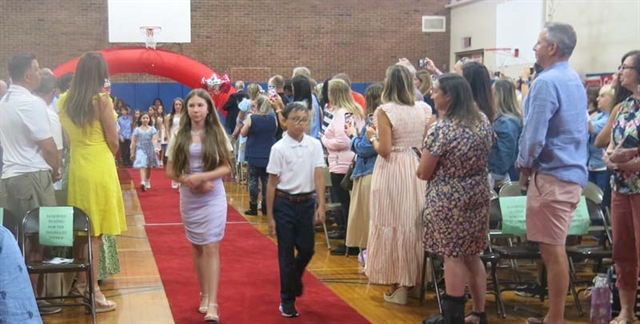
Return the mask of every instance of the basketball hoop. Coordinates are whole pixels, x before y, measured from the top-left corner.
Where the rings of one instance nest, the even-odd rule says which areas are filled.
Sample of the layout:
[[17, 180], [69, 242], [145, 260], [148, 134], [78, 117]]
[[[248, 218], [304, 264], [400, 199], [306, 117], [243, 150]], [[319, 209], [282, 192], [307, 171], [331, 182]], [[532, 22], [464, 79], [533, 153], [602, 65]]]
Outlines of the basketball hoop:
[[156, 47], [156, 43], [155, 36], [161, 32], [162, 31], [162, 27], [158, 26], [141, 26], [139, 29], [143, 36], [145, 41], [145, 44], [146, 48], [150, 48], [155, 49]]
[[518, 61], [519, 55], [519, 49], [514, 49], [504, 47], [506, 48], [488, 48], [483, 51], [488, 52], [492, 52], [495, 57], [495, 63], [494, 70], [498, 71], [503, 72], [502, 70], [507, 66], [511, 65]]

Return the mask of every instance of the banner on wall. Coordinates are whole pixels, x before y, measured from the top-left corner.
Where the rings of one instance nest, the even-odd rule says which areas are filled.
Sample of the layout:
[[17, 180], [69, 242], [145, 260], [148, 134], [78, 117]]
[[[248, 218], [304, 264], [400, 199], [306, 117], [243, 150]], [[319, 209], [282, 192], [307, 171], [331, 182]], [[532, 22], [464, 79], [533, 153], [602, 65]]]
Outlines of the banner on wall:
[[613, 77], [613, 73], [603, 73], [599, 74], [588, 74], [586, 75], [585, 86], [596, 85], [601, 86], [609, 84], [611, 84]]

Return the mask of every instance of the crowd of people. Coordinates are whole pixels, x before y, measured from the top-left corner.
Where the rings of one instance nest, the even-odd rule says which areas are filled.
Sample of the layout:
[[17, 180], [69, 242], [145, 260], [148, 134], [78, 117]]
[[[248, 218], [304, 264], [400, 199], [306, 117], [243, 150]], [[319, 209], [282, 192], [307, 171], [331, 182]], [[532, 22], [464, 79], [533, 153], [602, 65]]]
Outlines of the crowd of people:
[[[536, 67], [528, 93], [518, 93], [519, 83], [505, 77], [493, 78], [484, 64], [467, 59], [456, 62], [451, 73], [442, 73], [428, 57], [419, 71], [405, 58], [387, 68], [383, 82], [370, 85], [363, 96], [351, 90], [351, 79], [342, 72], [318, 84], [307, 67], [295, 67], [289, 82], [278, 74], [269, 79], [266, 92], [258, 83], [235, 82], [236, 91], [221, 108], [227, 113], [224, 122], [209, 93], [201, 88], [191, 91], [185, 99], [175, 98], [167, 115], [159, 98], [145, 112], [135, 111], [119, 99], [112, 100], [104, 89], [109, 87], [106, 62], [100, 53], [90, 52], [82, 56], [68, 88], [54, 101], [55, 88], [45, 82], [53, 74], [40, 69], [34, 56], [16, 56], [8, 63], [12, 84], [0, 101], [0, 139], [4, 152], [1, 187], [2, 206], [20, 215], [35, 207], [56, 205], [53, 182], [67, 177], [68, 203], [90, 214], [94, 261], [116, 249], [107, 239], [127, 229], [114, 156], [119, 153], [122, 165], [140, 169], [142, 192], [151, 189], [150, 168], [166, 166], [166, 174], [180, 194], [180, 212], [192, 250], [200, 291], [199, 311], [207, 322], [219, 322], [218, 291], [220, 268], [219, 245], [224, 236], [227, 208], [223, 178], [247, 164], [249, 205], [244, 215], [257, 216], [259, 210], [267, 217], [268, 233], [277, 237], [280, 275], [280, 313], [286, 318], [300, 315], [294, 304], [304, 291], [302, 276], [314, 253], [314, 226], [326, 221], [325, 190], [328, 185], [330, 200], [340, 204], [341, 210], [331, 214], [336, 227], [329, 237], [345, 241], [330, 252], [337, 255], [361, 252], [362, 271], [371, 283], [387, 285], [383, 301], [403, 305], [419, 292], [424, 250], [444, 258], [445, 293], [442, 299], [442, 314], [428, 319], [424, 323], [485, 323], [486, 270], [480, 256], [487, 247], [491, 191], [516, 180], [527, 194], [527, 240], [538, 244], [547, 274], [549, 310], [543, 318], [528, 318], [527, 323], [563, 323], [569, 274], [565, 245], [569, 227], [583, 189], [590, 180], [604, 191], [603, 208], [611, 207], [615, 267], [621, 305], [620, 315], [610, 323], [634, 323], [633, 309], [640, 261], [640, 133], [640, 51], [625, 53], [610, 85], [588, 88], [568, 63], [578, 38], [570, 24], [547, 23], [535, 43]], [[95, 288], [97, 311], [113, 311], [117, 306], [100, 292], [97, 266], [92, 281], [78, 274], [73, 289], [83, 296], [90, 284]], [[27, 311], [38, 313], [31, 293], [19, 307], [0, 315], [23, 319]], [[464, 314], [467, 286], [473, 301], [471, 314]], [[50, 306], [38, 305], [42, 314]], [[329, 173], [330, 184], [325, 184], [325, 172]], [[25, 286], [16, 279], [15, 287]]]

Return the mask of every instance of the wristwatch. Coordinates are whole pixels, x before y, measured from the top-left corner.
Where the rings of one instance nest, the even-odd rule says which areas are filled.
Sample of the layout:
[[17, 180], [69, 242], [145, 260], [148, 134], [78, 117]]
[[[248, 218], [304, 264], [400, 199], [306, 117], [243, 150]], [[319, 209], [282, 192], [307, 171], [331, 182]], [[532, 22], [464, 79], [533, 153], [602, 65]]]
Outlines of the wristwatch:
[[377, 137], [375, 136], [373, 136], [369, 138], [369, 141], [372, 142], [375, 140], [377, 140]]

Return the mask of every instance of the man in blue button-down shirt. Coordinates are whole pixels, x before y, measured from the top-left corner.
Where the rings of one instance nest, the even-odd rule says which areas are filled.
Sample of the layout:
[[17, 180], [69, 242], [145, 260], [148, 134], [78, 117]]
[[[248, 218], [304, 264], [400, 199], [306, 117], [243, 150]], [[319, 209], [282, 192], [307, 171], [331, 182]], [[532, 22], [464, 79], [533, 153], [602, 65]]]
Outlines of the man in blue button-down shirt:
[[568, 61], [576, 44], [576, 33], [570, 25], [558, 23], [548, 23], [542, 31], [534, 48], [537, 63], [544, 69], [536, 78], [524, 103], [524, 126], [519, 143], [519, 154], [517, 162], [522, 174], [521, 183], [523, 189], [527, 189], [527, 239], [539, 243], [542, 258], [548, 272], [549, 310], [545, 318], [529, 318], [527, 323], [564, 323], [565, 299], [568, 287], [568, 262], [565, 250], [565, 243], [570, 224], [583, 188], [587, 183], [587, 149], [588, 129], [586, 108], [587, 104], [585, 89], [577, 73], [568, 66]]

